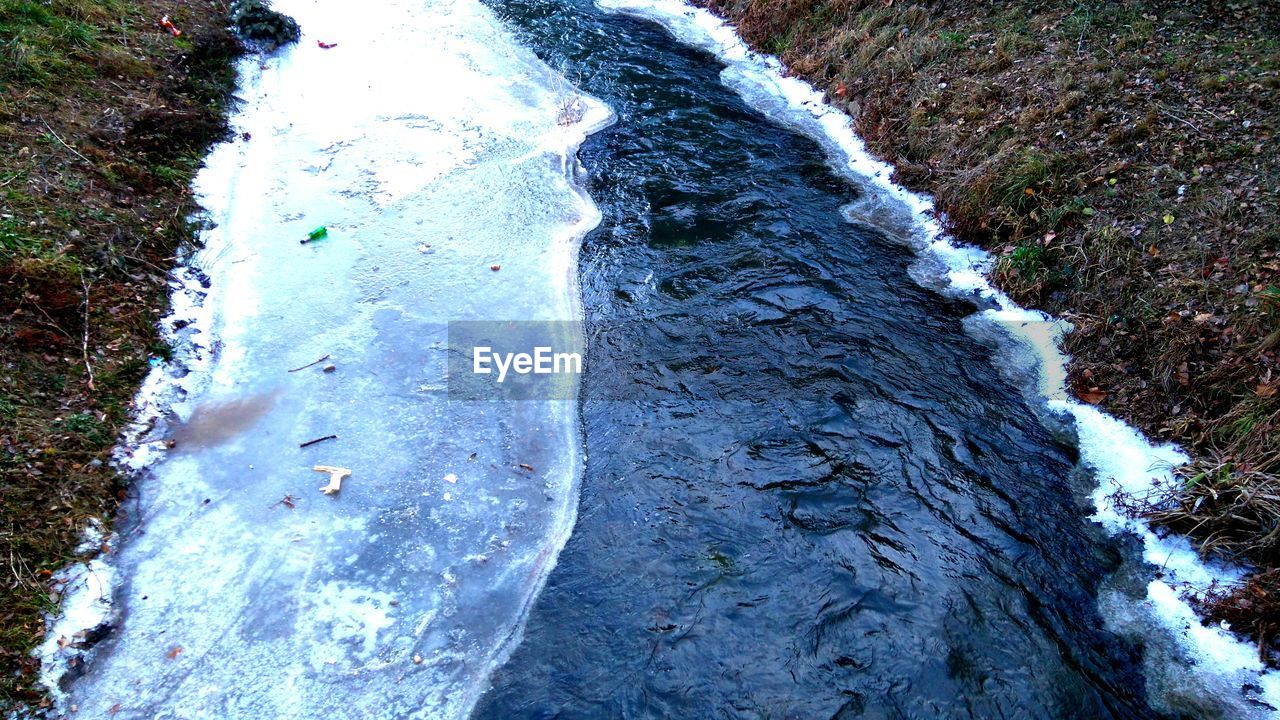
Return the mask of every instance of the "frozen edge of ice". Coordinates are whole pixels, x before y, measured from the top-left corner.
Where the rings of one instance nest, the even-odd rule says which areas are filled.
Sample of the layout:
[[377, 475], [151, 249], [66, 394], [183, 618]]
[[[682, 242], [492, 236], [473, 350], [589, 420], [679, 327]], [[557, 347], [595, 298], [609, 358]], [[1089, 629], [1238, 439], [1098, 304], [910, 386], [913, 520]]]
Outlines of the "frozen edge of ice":
[[[562, 251], [559, 258], [573, 317], [580, 320], [583, 315], [577, 269], [581, 240], [601, 222], [602, 214], [585, 188], [577, 179], [583, 170], [576, 156], [586, 138], [616, 123], [616, 114], [605, 103], [575, 88], [575, 100], [583, 106], [582, 116], [574, 123], [559, 125], [556, 131], [542, 138], [549, 149], [554, 147], [566, 183], [578, 200], [581, 217], [559, 240]], [[549, 541], [537, 560], [537, 574], [508, 634], [492, 652], [484, 681], [473, 684], [459, 707], [465, 707], [468, 715], [488, 689], [492, 673], [507, 662], [515, 648], [521, 643], [528, 618], [576, 524], [583, 455], [575, 453], [572, 463], [573, 484], [566, 495], [568, 508], [559, 516], [559, 522], [551, 530]], [[575, 405], [573, 426], [578, 436], [578, 447], [583, 448], [581, 420]]]
[[[159, 336], [172, 350], [170, 359], [150, 358], [151, 368], [133, 400], [133, 418], [113, 450], [111, 465], [134, 483], [138, 476], [164, 456], [166, 448], [161, 438], [166, 416], [182, 410], [185, 402], [207, 384], [217, 348], [212, 340], [213, 312], [205, 305], [207, 277], [196, 267], [182, 263], [169, 273], [170, 310], [159, 322]], [[113, 595], [117, 580], [115, 569], [106, 556], [118, 537], [105, 534], [101, 522], [95, 518], [85, 527], [81, 544], [76, 550], [81, 559], [56, 572], [51, 583], [62, 590], [57, 614], [46, 614], [46, 638], [32, 653], [41, 663], [39, 680], [57, 705], [67, 699], [59, 683], [73, 665], [83, 663], [95, 644], [83, 640], [94, 629], [117, 622]]]
[[[1247, 675], [1263, 689], [1258, 699], [1280, 709], [1280, 672], [1265, 670], [1254, 647], [1217, 625], [1206, 625], [1195, 613], [1178, 588], [1237, 583], [1241, 577], [1240, 569], [1202, 561], [1184, 536], [1159, 537], [1145, 522], [1126, 517], [1112, 501], [1116, 493], [1141, 499], [1155, 489], [1173, 482], [1171, 469], [1187, 461], [1187, 456], [1173, 444], [1152, 445], [1133, 427], [1069, 396], [1065, 386], [1067, 357], [1059, 350], [1058, 340], [1071, 326], [1042, 312], [1022, 308], [985, 280], [993, 259], [982, 249], [959, 244], [944, 231], [931, 198], [893, 183], [893, 166], [872, 156], [854, 131], [848, 115], [825, 102], [823, 94], [805, 81], [788, 75], [778, 59], [752, 51], [729, 24], [705, 9], [691, 7], [682, 0], [597, 0], [598, 7], [658, 22], [682, 42], [709, 51], [727, 66], [721, 79], [761, 111], [818, 141], [829, 153], [838, 170], [848, 174], [878, 197], [902, 203], [910, 212], [916, 249], [942, 263], [950, 293], [985, 299], [997, 307], [979, 314], [1012, 333], [1039, 354], [1042, 375], [1039, 389], [1051, 411], [1069, 414], [1076, 424], [1083, 461], [1094, 470], [1099, 483], [1092, 496], [1096, 511], [1092, 518], [1113, 534], [1132, 533], [1143, 542], [1145, 560], [1162, 569], [1162, 578], [1150, 581], [1146, 602], [1152, 612], [1177, 637], [1184, 650], [1197, 661], [1196, 671], [1233, 680]], [[783, 106], [778, 108], [760, 107], [760, 93]], [[1048, 326], [1050, 333], [1028, 331]]]

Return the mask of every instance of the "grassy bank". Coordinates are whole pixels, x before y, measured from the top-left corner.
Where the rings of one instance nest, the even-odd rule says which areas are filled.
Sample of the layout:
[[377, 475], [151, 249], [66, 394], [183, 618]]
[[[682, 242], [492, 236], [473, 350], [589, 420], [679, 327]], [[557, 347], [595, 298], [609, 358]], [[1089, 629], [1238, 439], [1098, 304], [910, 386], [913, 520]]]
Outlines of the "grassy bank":
[[[28, 653], [43, 635], [43, 613], [57, 606], [49, 576], [71, 556], [88, 519], [109, 520], [126, 490], [107, 464], [115, 437], [129, 418], [129, 403], [152, 358], [168, 351], [158, 340], [155, 324], [167, 307], [166, 273], [177, 250], [194, 237], [187, 219], [195, 209], [188, 187], [208, 145], [225, 132], [224, 113], [234, 81], [232, 61], [241, 46], [224, 28], [228, 11], [221, 1], [194, 3], [167, 0], [0, 0], [0, 541], [0, 709], [43, 700], [32, 679], [37, 666]], [[176, 36], [159, 23], [165, 16], [181, 34]]]
[[1280, 16], [1269, 2], [1037, 2], [1030, 0], [919, 3], [884, 0], [701, 0], [735, 24], [749, 43], [780, 58], [848, 111], [873, 152], [897, 165], [899, 182], [934, 195], [958, 238], [990, 249], [998, 258], [993, 281], [1020, 302], [1068, 318], [1077, 328], [1067, 339], [1072, 383], [1078, 396], [1130, 421], [1157, 440], [1175, 440], [1193, 453], [1194, 463], [1178, 470], [1179, 484], [1134, 507], [1161, 526], [1192, 535], [1205, 550], [1261, 569], [1249, 587], [1233, 591], [1202, 588], [1207, 610], [1258, 642], [1262, 655], [1275, 662], [1280, 652], [1280, 572], [1280, 526], [1280, 155], [1274, 145], [1280, 106]]

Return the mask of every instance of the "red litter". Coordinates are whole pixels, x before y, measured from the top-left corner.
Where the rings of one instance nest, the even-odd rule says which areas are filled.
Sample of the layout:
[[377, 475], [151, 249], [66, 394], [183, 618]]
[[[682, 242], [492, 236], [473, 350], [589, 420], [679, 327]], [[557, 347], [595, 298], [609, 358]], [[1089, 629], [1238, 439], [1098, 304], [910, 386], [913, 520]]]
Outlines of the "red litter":
[[182, 32], [172, 23], [167, 15], [164, 15], [159, 22], [160, 26], [166, 29], [175, 37], [181, 36]]
[[330, 49], [336, 47], [338, 43], [329, 43], [322, 41], [317, 41], [318, 46], [323, 49]]

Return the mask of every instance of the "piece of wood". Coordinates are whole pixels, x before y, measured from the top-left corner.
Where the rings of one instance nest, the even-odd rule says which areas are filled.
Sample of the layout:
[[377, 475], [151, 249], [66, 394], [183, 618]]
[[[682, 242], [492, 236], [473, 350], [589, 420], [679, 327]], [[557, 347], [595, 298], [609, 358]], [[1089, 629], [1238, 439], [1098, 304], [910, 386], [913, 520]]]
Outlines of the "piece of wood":
[[338, 438], [337, 434], [331, 434], [329, 435], [317, 438], [304, 442], [299, 445], [300, 448], [304, 448], [325, 441]]
[[320, 488], [321, 492], [327, 495], [333, 495], [338, 493], [341, 489], [342, 480], [352, 474], [350, 469], [332, 466], [317, 465], [312, 468], [315, 472], [327, 473], [329, 476], [329, 481], [327, 485]]
[[322, 362], [330, 358], [330, 354], [327, 354], [322, 357], [312, 362], [297, 368], [292, 369], [287, 372], [291, 373], [296, 372], [313, 366]]

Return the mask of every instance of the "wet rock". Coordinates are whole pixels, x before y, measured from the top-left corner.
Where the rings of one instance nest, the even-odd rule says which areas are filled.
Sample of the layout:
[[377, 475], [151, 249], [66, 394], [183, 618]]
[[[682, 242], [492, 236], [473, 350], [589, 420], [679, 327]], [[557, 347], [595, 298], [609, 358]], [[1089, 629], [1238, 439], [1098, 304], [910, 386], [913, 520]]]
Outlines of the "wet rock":
[[235, 30], [243, 40], [268, 52], [273, 51], [282, 45], [297, 41], [301, 35], [298, 23], [291, 17], [272, 10], [267, 3], [257, 0], [237, 0], [233, 3], [230, 17]]
[[84, 674], [86, 667], [84, 660], [85, 653], [98, 643], [110, 636], [115, 631], [115, 624], [110, 620], [105, 620], [99, 624], [80, 633], [68, 644], [64, 671], [57, 681], [58, 686], [64, 691], [68, 689], [73, 681]]
[[87, 648], [92, 646], [109, 636], [115, 629], [113, 622], [105, 621], [85, 631], [83, 638], [80, 642], [79, 646], [83, 648]]

